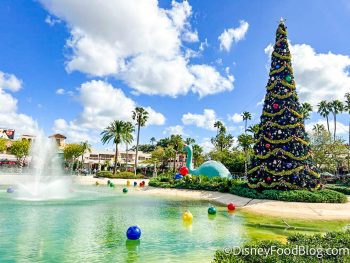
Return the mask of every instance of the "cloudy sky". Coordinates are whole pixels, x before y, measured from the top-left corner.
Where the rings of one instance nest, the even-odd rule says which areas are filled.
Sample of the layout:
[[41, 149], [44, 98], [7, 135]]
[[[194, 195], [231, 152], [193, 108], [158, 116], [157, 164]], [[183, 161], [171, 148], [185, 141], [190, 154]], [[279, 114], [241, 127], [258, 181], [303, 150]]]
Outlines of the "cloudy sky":
[[[150, 137], [160, 138], [175, 133], [194, 138], [203, 145], [208, 145], [208, 139], [214, 135], [213, 123], [217, 120], [223, 121], [234, 136], [242, 132], [241, 111], [250, 111], [253, 115], [252, 123], [258, 122], [261, 112], [261, 102], [265, 93], [265, 86], [268, 79], [268, 63], [278, 21], [282, 15], [287, 21], [297, 87], [301, 100], [315, 104], [324, 99], [343, 99], [344, 94], [350, 91], [350, 40], [348, 32], [350, 21], [350, 2], [345, 0], [298, 0], [270, 1], [220, 0], [213, 1], [193, 0], [186, 1], [154, 0], [88, 0], [84, 1], [62, 0], [1, 0], [0, 5], [0, 127], [16, 129], [17, 135], [35, 133], [39, 128], [47, 134], [58, 132], [65, 134], [70, 141], [88, 140], [98, 148], [99, 144], [99, 133], [113, 119], [130, 120], [134, 106], [143, 106], [149, 111], [150, 117], [147, 127], [143, 129], [141, 141], [148, 142]], [[338, 127], [339, 135], [346, 136], [347, 115], [343, 114], [339, 119]], [[317, 114], [313, 113], [309, 125], [324, 121]]]

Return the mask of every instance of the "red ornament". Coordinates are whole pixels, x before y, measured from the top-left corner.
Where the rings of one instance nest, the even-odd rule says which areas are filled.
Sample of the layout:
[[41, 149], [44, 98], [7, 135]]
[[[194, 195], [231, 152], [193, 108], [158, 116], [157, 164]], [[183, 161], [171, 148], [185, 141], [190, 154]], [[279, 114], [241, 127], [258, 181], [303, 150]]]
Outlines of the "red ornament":
[[267, 177], [266, 179], [267, 181], [271, 181], [271, 177]]
[[231, 211], [235, 210], [236, 207], [235, 206], [233, 203], [229, 203], [227, 206], [228, 210]]
[[275, 110], [279, 108], [279, 106], [276, 102], [275, 104], [274, 102], [273, 107]]
[[269, 149], [271, 145], [270, 144], [266, 144], [265, 146], [268, 150]]
[[181, 167], [179, 171], [182, 176], [186, 176], [189, 172], [188, 168], [184, 166], [182, 167]]

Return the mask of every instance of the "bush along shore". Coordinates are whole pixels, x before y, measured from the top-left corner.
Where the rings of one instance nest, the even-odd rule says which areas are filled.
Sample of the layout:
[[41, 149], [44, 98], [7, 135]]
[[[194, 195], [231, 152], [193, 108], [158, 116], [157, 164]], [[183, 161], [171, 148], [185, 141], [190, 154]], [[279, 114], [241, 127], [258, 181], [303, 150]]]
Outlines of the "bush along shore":
[[100, 177], [116, 179], [142, 179], [147, 178], [147, 177], [141, 174], [136, 174], [136, 177], [134, 173], [130, 172], [119, 172], [115, 174], [109, 171], [101, 171], [96, 173], [96, 177]]
[[[288, 237], [286, 244], [278, 241], [252, 241], [245, 244], [239, 248], [226, 248], [215, 252], [213, 263], [259, 263], [263, 262], [284, 263], [294, 262], [303, 263], [315, 263], [322, 262], [326, 263], [335, 262], [350, 262], [350, 229], [343, 232], [330, 232], [323, 235], [319, 234], [311, 235], [294, 234]], [[264, 251], [259, 254], [258, 251]]]
[[246, 182], [238, 179], [218, 178], [220, 177], [210, 178], [202, 176], [195, 177], [193, 176], [186, 176], [181, 179], [174, 179], [172, 174], [163, 174], [151, 179], [149, 183], [149, 186], [164, 188], [171, 188], [184, 189], [199, 190], [216, 191], [234, 194], [240, 196], [255, 199], [262, 199], [277, 200], [293, 202], [329, 203], [343, 203], [347, 202], [347, 198], [345, 194], [340, 192], [329, 189], [324, 189], [312, 191], [304, 190], [291, 190], [287, 191], [275, 190], [263, 190], [261, 191], [249, 188]]

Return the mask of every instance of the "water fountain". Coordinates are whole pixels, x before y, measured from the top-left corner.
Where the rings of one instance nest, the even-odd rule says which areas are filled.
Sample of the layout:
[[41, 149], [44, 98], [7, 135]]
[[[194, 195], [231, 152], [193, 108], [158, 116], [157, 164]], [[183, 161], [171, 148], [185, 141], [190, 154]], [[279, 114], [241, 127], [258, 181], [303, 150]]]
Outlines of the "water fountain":
[[58, 149], [55, 140], [47, 138], [43, 134], [39, 134], [35, 139], [31, 146], [30, 155], [30, 170], [29, 174], [24, 174], [16, 178], [20, 178], [15, 182], [16, 186], [16, 199], [37, 201], [38, 200], [63, 199], [70, 197], [72, 194], [72, 177], [64, 175], [62, 167], [62, 161], [58, 153]]

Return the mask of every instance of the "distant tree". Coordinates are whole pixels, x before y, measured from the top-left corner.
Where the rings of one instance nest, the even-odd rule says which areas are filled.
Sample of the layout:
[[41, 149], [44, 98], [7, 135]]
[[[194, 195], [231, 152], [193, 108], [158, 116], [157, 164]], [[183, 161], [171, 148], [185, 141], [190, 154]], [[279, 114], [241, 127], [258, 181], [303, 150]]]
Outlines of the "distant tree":
[[190, 145], [195, 143], [195, 139], [189, 137], [185, 139], [185, 143], [186, 145]]
[[119, 155], [118, 145], [123, 142], [126, 142], [126, 137], [127, 139], [129, 135], [126, 134], [130, 131], [128, 130], [127, 129], [127, 123], [123, 121], [116, 120], [112, 122], [111, 122], [109, 126], [104, 129], [101, 133], [102, 137], [101, 140], [103, 144], [109, 143], [112, 140], [115, 145], [115, 157], [114, 161], [113, 174], [117, 173], [116, 172], [118, 153]]
[[234, 150], [233, 151], [225, 149], [226, 150], [220, 151], [216, 150], [209, 152], [209, 156], [211, 160], [216, 160], [222, 162], [229, 170], [233, 175], [242, 173], [244, 172], [245, 156], [243, 152], [242, 151]]
[[322, 100], [318, 105], [318, 112], [322, 117], [326, 118], [327, 126], [328, 133], [330, 134], [329, 119], [329, 115], [331, 111], [330, 103], [324, 100]]
[[123, 136], [123, 142], [125, 143], [126, 149], [126, 155], [125, 166], [125, 170], [127, 170], [128, 164], [128, 155], [129, 151], [128, 146], [132, 143], [134, 139], [133, 134], [135, 131], [135, 129], [132, 123], [130, 122], [126, 122], [125, 124]]
[[[350, 114], [350, 93], [346, 93], [345, 96], [345, 98], [344, 111], [348, 113], [349, 116]], [[348, 156], [347, 161], [348, 171], [350, 171], [350, 122], [349, 120], [348, 129]]]
[[11, 154], [16, 156], [17, 160], [19, 163], [23, 163], [28, 155], [29, 155], [30, 144], [29, 141], [25, 140], [18, 140], [13, 142], [10, 148], [10, 152]]
[[243, 148], [245, 155], [245, 175], [247, 175], [247, 167], [249, 159], [249, 150], [252, 146], [254, 142], [254, 138], [251, 135], [247, 134], [242, 134], [238, 136], [238, 141], [239, 145]]
[[330, 102], [330, 110], [333, 115], [334, 125], [334, 133], [333, 137], [334, 141], [336, 137], [336, 118], [337, 114], [342, 113], [344, 109], [344, 106], [342, 102], [338, 100], [335, 100]]
[[193, 144], [192, 146], [193, 152], [193, 158], [194, 166], [197, 167], [204, 162], [203, 148], [197, 144]]
[[163, 147], [164, 148], [168, 147], [170, 144], [170, 138], [168, 137], [164, 138], [163, 138], [159, 140], [158, 141], [156, 145], [159, 146]]
[[135, 165], [135, 175], [136, 173], [136, 172], [138, 164], [138, 150], [140, 134], [140, 129], [145, 126], [147, 121], [149, 117], [149, 114], [144, 108], [140, 107], [136, 107], [134, 111], [132, 113], [132, 117], [134, 121], [135, 119], [137, 126], [137, 141], [136, 146]]
[[156, 143], [156, 138], [155, 137], [151, 137], [150, 142], [152, 146]]
[[250, 113], [246, 111], [244, 111], [241, 116], [242, 116], [243, 120], [245, 124], [245, 134], [247, 131], [247, 121], [250, 120], [251, 120], [251, 113]]
[[2, 138], [0, 138], [0, 153], [6, 151], [7, 149], [7, 140]]
[[183, 140], [181, 135], [171, 135], [170, 140], [170, 144], [174, 150], [174, 158], [173, 167], [174, 173], [176, 170], [176, 161], [178, 153], [178, 152], [183, 150], [184, 144]]
[[71, 144], [66, 144], [63, 151], [64, 155], [64, 159], [70, 164], [72, 168], [75, 161], [75, 157], [76, 158], [80, 156], [84, 153], [84, 150], [81, 144], [73, 143]]
[[220, 121], [216, 121], [214, 124], [214, 128], [217, 128], [217, 134], [218, 134], [224, 130], [222, 129], [226, 129], [225, 128], [222, 122]]
[[228, 149], [232, 147], [234, 140], [233, 136], [230, 134], [226, 134], [226, 130], [225, 126], [221, 125], [218, 133], [215, 137], [211, 138], [211, 141], [214, 146], [220, 151], [223, 151], [224, 149]]
[[304, 121], [305, 120], [306, 120], [310, 118], [310, 114], [313, 110], [313, 108], [311, 104], [307, 102], [305, 102], [301, 104], [301, 107], [300, 112], [302, 113]]
[[254, 124], [256, 125], [250, 125], [247, 129], [246, 131], [252, 133], [254, 137], [256, 137], [258, 132], [260, 128], [259, 124]]

